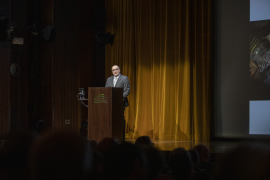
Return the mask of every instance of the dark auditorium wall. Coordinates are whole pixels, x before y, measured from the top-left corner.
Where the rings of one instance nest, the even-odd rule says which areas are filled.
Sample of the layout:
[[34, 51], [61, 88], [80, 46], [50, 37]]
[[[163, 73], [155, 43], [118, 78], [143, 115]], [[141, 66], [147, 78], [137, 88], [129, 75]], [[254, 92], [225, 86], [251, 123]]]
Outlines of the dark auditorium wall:
[[[7, 17], [11, 22], [16, 22], [17, 27], [14, 35], [18, 37], [24, 37], [24, 45], [13, 45], [9, 42], [0, 42], [0, 73], [1, 71], [0, 83], [0, 137], [6, 136], [8, 132], [12, 129], [23, 128], [28, 128], [28, 116], [27, 112], [28, 92], [29, 88], [28, 83], [28, 74], [29, 76], [28, 65], [30, 56], [29, 53], [29, 39], [30, 37], [26, 30], [26, 17], [31, 16], [31, 7], [32, 1], [22, 1], [0, 0], [0, 15]], [[20, 67], [20, 72], [18, 76], [11, 76], [9, 70], [11, 63], [17, 63]]]
[[[96, 86], [104, 86], [104, 47], [94, 42], [94, 33], [91, 27], [97, 23], [97, 13], [101, 14], [104, 13], [104, 0], [38, 0], [5, 0], [0, 2], [0, 14], [5, 11], [10, 20], [17, 23], [16, 33], [20, 37], [24, 37], [24, 45], [13, 45], [10, 43], [0, 43], [0, 69], [1, 75], [0, 80], [0, 139], [6, 135], [9, 131], [13, 131], [19, 128], [32, 129], [36, 127], [35, 123], [41, 120], [45, 121], [42, 129], [54, 128], [61, 129], [71, 129], [79, 131], [81, 125], [81, 121], [86, 121], [88, 116], [86, 107], [82, 106], [77, 100], [78, 88], [83, 87], [87, 92], [87, 87]], [[40, 36], [33, 36], [27, 28], [35, 21], [36, 28], [40, 30], [49, 25], [56, 27], [56, 36], [54, 41], [46, 41]], [[18, 63], [21, 69], [19, 76], [11, 76], [9, 72], [9, 67], [12, 62]], [[70, 124], [65, 124], [65, 120], [70, 120]]]

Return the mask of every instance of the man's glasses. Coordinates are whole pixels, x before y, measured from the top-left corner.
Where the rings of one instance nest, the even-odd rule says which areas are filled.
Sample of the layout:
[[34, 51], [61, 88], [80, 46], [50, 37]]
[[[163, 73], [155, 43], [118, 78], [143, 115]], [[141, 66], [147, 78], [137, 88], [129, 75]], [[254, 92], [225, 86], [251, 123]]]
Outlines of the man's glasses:
[[112, 69], [112, 72], [119, 70], [120, 69]]

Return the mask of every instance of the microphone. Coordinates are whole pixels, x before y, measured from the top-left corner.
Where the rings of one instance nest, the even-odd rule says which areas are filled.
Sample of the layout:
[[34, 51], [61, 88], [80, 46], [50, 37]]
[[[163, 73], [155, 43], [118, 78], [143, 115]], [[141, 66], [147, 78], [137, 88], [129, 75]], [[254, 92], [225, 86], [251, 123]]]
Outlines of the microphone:
[[[79, 92], [81, 93], [78, 93], [82, 96], [83, 96], [85, 95], [84, 88], [79, 88]], [[83, 98], [84, 98], [85, 97], [83, 97]]]
[[87, 100], [86, 99], [84, 96], [85, 95], [84, 88], [79, 88], [79, 92], [77, 96], [77, 99], [81, 101], [81, 102], [84, 106], [88, 107], [88, 105], [84, 104], [83, 100]]

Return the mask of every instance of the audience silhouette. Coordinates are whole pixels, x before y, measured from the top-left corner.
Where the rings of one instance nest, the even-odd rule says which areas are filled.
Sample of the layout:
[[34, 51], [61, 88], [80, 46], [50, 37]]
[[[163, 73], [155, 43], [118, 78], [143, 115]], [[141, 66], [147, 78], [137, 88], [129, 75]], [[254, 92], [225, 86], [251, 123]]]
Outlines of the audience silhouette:
[[84, 178], [88, 174], [92, 167], [92, 163], [93, 157], [91, 149], [90, 144], [83, 139], [78, 133], [66, 131], [54, 131], [46, 133], [37, 139], [30, 151], [30, 165], [31, 175], [33, 179], [41, 180], [56, 179], [73, 179], [79, 180]]
[[202, 170], [210, 175], [212, 175], [216, 167], [215, 164], [210, 162], [210, 152], [206, 146], [202, 144], [198, 144], [200, 145], [196, 145], [193, 149], [197, 151], [199, 155], [200, 159], [199, 168], [202, 169]]
[[193, 149], [187, 150], [181, 147], [177, 148], [170, 152], [168, 160], [166, 160], [163, 152], [153, 146], [151, 139], [147, 136], [139, 137], [134, 144], [126, 142], [119, 142], [112, 138], [105, 138], [100, 142], [92, 140], [88, 141], [77, 133], [68, 131], [53, 131], [38, 135], [21, 130], [10, 134], [0, 148], [0, 175], [1, 179], [31, 179], [35, 180], [56, 179], [74, 179], [79, 180], [83, 179], [94, 180], [164, 180], [209, 180], [213, 179], [220, 180], [230, 180], [243, 179], [247, 180], [256, 179], [269, 179], [270, 175], [270, 146], [266, 144], [244, 144], [237, 147], [224, 154], [222, 158], [217, 162], [218, 166], [210, 161], [210, 153], [206, 146], [202, 144], [196, 145]]
[[147, 165], [146, 158], [142, 150], [138, 147], [132, 144], [127, 142], [124, 142], [120, 144], [116, 146], [115, 146], [105, 153], [104, 152], [103, 165], [103, 169], [102, 178], [105, 179], [113, 179], [117, 180], [132, 179], [146, 179], [146, 170], [145, 170]]
[[30, 148], [35, 138], [34, 134], [23, 130], [20, 130], [10, 133], [5, 142], [1, 147], [0, 152], [0, 178], [3, 179], [29, 179], [29, 171], [28, 156]]
[[142, 136], [138, 138], [137, 138], [135, 142], [135, 145], [142, 146], [152, 146], [153, 144], [150, 138], [148, 137], [150, 136]]
[[190, 154], [183, 148], [176, 148], [170, 153], [169, 164], [170, 167], [172, 171], [173, 176], [175, 179], [184, 180], [190, 179], [192, 175], [192, 166]]

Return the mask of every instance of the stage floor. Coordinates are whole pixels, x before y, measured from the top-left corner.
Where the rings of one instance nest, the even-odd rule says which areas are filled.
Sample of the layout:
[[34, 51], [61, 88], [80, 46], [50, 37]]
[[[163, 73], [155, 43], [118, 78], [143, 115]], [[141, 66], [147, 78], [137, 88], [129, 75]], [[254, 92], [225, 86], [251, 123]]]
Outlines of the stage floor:
[[[186, 149], [187, 150], [191, 149], [195, 146], [199, 144], [203, 144], [204, 145], [209, 149], [210, 153], [223, 153], [239, 145], [239, 142], [221, 141], [185, 141], [167, 140], [152, 140], [153, 144], [154, 142], [154, 147], [155, 147], [163, 151], [171, 151], [176, 148], [181, 147]], [[127, 139], [124, 141], [128, 142], [135, 143], [135, 140], [131, 139]]]

